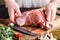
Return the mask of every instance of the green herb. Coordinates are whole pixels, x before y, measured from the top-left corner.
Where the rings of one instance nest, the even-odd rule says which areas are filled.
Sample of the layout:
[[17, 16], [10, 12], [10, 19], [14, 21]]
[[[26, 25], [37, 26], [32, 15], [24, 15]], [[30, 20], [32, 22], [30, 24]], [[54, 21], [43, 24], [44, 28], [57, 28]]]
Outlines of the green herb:
[[0, 40], [13, 40], [14, 31], [13, 30], [11, 27], [12, 26], [14, 25], [9, 24], [7, 24], [9, 25], [5, 27], [5, 26], [2, 25], [4, 24], [0, 24]]

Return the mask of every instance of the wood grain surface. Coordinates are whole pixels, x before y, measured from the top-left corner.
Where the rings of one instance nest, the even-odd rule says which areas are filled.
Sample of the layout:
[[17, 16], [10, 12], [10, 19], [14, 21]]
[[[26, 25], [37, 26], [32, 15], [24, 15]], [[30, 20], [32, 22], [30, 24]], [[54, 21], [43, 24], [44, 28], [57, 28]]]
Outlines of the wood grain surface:
[[[28, 26], [24, 26], [23, 28], [34, 33], [39, 34], [43, 34], [47, 31], [46, 30], [36, 27]], [[21, 36], [20, 40], [26, 40], [24, 39], [29, 40], [35, 40], [36, 38], [37, 37], [27, 35], [19, 32], [18, 33], [22, 34], [21, 35]], [[10, 23], [12, 22], [8, 19], [4, 19], [0, 18], [0, 24], [2, 22], [3, 23], [7, 23], [5, 24]], [[17, 33], [17, 31], [15, 32]]]

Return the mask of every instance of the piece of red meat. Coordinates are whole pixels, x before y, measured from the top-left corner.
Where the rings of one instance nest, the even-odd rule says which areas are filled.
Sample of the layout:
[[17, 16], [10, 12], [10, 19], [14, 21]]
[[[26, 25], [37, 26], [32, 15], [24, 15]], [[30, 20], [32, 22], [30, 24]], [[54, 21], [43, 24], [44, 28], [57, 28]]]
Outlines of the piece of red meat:
[[44, 10], [32, 10], [30, 14], [27, 19], [28, 21], [26, 23], [35, 25], [40, 24], [42, 26], [45, 22], [45, 16], [43, 12], [42, 11]]
[[41, 28], [46, 28], [44, 27], [48, 28], [45, 26], [46, 21], [47, 23], [45, 12], [44, 14], [44, 9], [42, 8], [43, 9], [38, 9], [27, 11], [22, 13], [22, 16], [17, 18], [16, 20], [17, 24], [21, 26], [26, 25], [31, 25], [29, 24], [35, 25], [39, 24]]
[[19, 26], [26, 25], [31, 25], [29, 24], [35, 25], [40, 24], [42, 27], [46, 20], [45, 18], [45, 14], [43, 13], [43, 9], [36, 9], [34, 10], [23, 12], [21, 17], [18, 17], [16, 21], [17, 21], [17, 24], [21, 25]]

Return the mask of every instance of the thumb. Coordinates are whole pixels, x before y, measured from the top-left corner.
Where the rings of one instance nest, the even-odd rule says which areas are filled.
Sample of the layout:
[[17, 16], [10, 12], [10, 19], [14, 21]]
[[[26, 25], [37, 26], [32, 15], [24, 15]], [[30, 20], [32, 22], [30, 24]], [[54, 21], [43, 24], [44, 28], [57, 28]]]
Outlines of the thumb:
[[22, 16], [21, 12], [19, 8], [16, 8], [18, 9], [14, 9], [16, 10], [17, 16]]

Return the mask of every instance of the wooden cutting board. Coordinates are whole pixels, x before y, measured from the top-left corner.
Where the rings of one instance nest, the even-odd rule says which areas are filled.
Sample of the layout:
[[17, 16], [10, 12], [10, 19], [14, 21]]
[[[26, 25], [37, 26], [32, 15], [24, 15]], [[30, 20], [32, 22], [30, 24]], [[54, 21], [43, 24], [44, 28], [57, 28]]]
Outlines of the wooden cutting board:
[[[30, 27], [27, 26], [23, 28], [25, 28], [26, 29], [37, 34], [42, 34], [46, 32], [45, 30], [35, 27], [32, 27], [28, 26]], [[34, 37], [27, 35], [20, 33], [22, 36], [20, 39], [21, 40], [26, 40], [24, 39], [31, 40], [35, 40], [37, 38], [35, 37]], [[59, 29], [60, 27], [60, 16], [57, 18], [56, 19], [54, 25], [55, 29]], [[8, 18], [7, 21], [9, 20]]]
[[[39, 28], [36, 27], [27, 27], [27, 26], [24, 27], [26, 29], [37, 34], [42, 34], [42, 33], [45, 33], [45, 31]], [[29, 35], [25, 35], [25, 34], [20, 33], [19, 31], [18, 33], [20, 33], [21, 34], [21, 37], [20, 40], [25, 40], [26, 39], [26, 40], [35, 40], [36, 39], [36, 37], [30, 36]], [[55, 23], [56, 22], [55, 27], [60, 27], [60, 19], [56, 19]], [[9, 19], [8, 20], [6, 20], [7, 22], [10, 22]], [[3, 21], [1, 18], [0, 21]], [[17, 33], [17, 30], [16, 33]], [[4, 20], [5, 21], [5, 20]], [[5, 22], [6, 23], [6, 22]]]
[[[37, 27], [25, 26], [23, 28], [34, 33], [39, 34], [44, 34], [46, 31], [42, 29]], [[21, 35], [21, 36], [20, 40], [26, 40], [24, 39], [31, 40], [35, 40], [36, 38], [37, 37], [27, 35], [19, 32], [18, 33], [22, 34]], [[6, 23], [10, 23], [11, 21], [8, 19], [1, 19], [0, 17], [0, 22]], [[17, 33], [17, 31], [15, 32]]]
[[[41, 34], [47, 31], [45, 29], [41, 29], [40, 27], [37, 26], [36, 28], [35, 26], [25, 26], [23, 28], [25, 28], [27, 30], [31, 31], [37, 34]], [[9, 19], [6, 19], [7, 22], [10, 22], [10, 20]], [[35, 30], [36, 32], [34, 32]], [[39, 32], [39, 31], [41, 31]], [[43, 32], [41, 33], [41, 32]], [[36, 32], [37, 32], [37, 33]]]
[[[30, 27], [26, 26], [22, 28], [26, 28], [25, 29], [37, 34], [42, 34], [46, 32], [45, 30], [35, 27], [28, 26]], [[35, 37], [23, 34], [19, 32], [18, 33], [22, 34], [21, 35], [21, 36], [20, 40], [26, 40], [24, 39], [29, 40], [35, 40], [37, 38]], [[59, 18], [55, 20], [55, 24], [54, 25], [57, 30], [59, 28], [60, 28], [60, 18]], [[7, 22], [10, 22], [9, 19], [6, 19]], [[17, 33], [17, 31], [15, 32]], [[58, 27], [58, 28], [57, 28], [57, 27]]]

